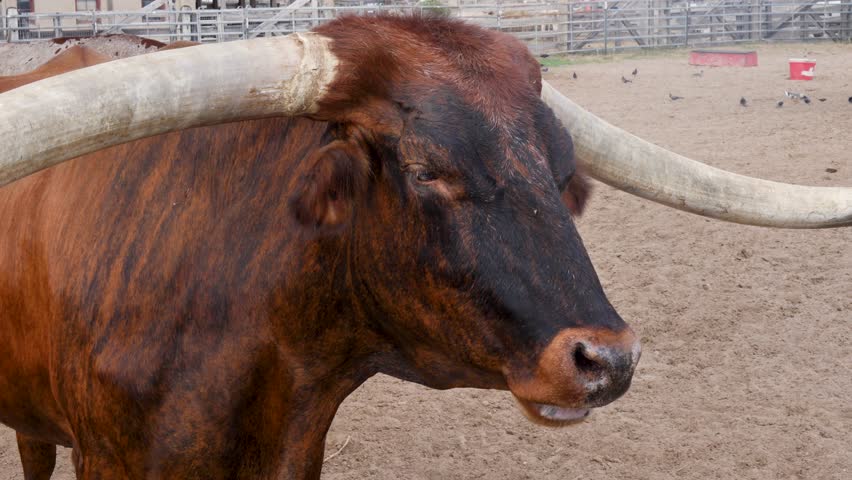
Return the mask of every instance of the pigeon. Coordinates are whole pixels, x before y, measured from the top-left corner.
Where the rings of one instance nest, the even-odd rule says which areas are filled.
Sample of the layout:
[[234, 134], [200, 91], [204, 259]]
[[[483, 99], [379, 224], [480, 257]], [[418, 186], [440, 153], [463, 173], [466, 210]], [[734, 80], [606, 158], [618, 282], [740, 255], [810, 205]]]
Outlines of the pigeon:
[[541, 66], [541, 71], [545, 73], [549, 71], [548, 67]]
[[808, 96], [803, 96], [802, 99], [805, 102], [803, 103], [810, 104], [811, 102], [811, 101]]
[[[573, 74], [573, 79], [577, 79], [578, 77], [578, 76], [575, 71]], [[852, 103], [852, 97], [850, 97], [850, 103]]]
[[632, 83], [632, 80], [627, 79], [623, 76], [622, 75], [621, 79], [623, 83]]
[[824, 102], [828, 99], [824, 98], [819, 98], [818, 100], [821, 102]]
[[683, 99], [684, 97], [673, 95], [670, 92], [669, 94], [669, 98], [673, 101], [675, 101]]
[[852, 97], [849, 97], [848, 100], [849, 103], [852, 103]]
[[632, 72], [632, 76], [634, 76], [635, 77], [638, 73], [638, 68], [635, 68]]
[[747, 105], [747, 100], [743, 97], [741, 97], [740, 102], [739, 102], [741, 106], [746, 107]]
[[540, 57], [543, 58], [548, 58], [549, 56], [549, 54], [548, 54], [544, 53], [546, 54], [541, 54]]
[[704, 72], [703, 70], [702, 70], [697, 73], [693, 73], [692, 76], [695, 77], [702, 77]]
[[778, 101], [776, 105], [776, 108], [780, 108], [783, 107], [784, 103], [783, 101]]

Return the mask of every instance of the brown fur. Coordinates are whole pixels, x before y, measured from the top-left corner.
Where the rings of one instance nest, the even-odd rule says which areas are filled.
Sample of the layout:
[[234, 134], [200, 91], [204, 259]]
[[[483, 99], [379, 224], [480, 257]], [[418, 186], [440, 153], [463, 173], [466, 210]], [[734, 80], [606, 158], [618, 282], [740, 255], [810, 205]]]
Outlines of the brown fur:
[[[256, 478], [319, 479], [327, 430], [342, 399], [378, 371], [434, 387], [515, 388], [523, 402], [555, 402], [562, 406], [601, 405], [626, 391], [635, 362], [629, 359], [633, 335], [606, 300], [560, 196], [560, 186], [581, 208], [585, 190], [576, 179], [570, 140], [538, 98], [540, 79], [532, 57], [514, 38], [453, 21], [387, 17], [349, 17], [318, 29], [329, 37], [345, 71], [314, 118], [266, 119], [175, 132], [114, 147], [61, 164], [0, 189], [0, 344], [8, 354], [0, 355], [0, 421], [16, 429], [27, 478], [49, 477], [55, 444], [73, 447], [77, 478]], [[564, 370], [584, 341], [617, 360], [594, 369], [581, 362]], [[591, 390], [588, 381], [602, 378], [608, 386]]]

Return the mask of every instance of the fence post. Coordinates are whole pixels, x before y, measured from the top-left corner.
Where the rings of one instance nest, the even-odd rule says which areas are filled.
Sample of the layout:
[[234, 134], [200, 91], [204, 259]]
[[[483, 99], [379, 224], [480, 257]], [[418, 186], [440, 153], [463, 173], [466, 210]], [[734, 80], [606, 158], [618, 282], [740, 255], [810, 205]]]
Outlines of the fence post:
[[573, 51], [574, 47], [574, 25], [573, 18], [574, 4], [569, 1], [567, 5], [568, 5], [568, 31], [569, 29], [567, 51]]
[[188, 6], [184, 5], [181, 9], [177, 16], [177, 31], [178, 35], [177, 40], [192, 40], [192, 36], [191, 33], [192, 29], [191, 22], [192, 15], [184, 10], [189, 10]]
[[97, 21], [97, 14], [95, 10], [94, 10], [92, 11], [91, 12], [92, 20], [92, 24], [93, 36], [97, 36], [98, 32]]
[[754, 15], [755, 9], [755, 0], [750, 0], [747, 6], [747, 15], [748, 21], [746, 26], [747, 30], [744, 34], [742, 38], [747, 38], [751, 41], [755, 40], [754, 39], [755, 25], [756, 24]]
[[223, 42], [224, 32], [224, 27], [223, 10], [219, 10], [216, 15], [216, 19], [217, 25], [216, 24], [217, 31], [216, 29], [217, 35], [217, 43]]
[[[719, 22], [721, 29], [717, 29], [717, 26], [714, 25], [715, 20], [714, 19], [715, 16], [705, 16], [703, 20], [704, 24], [701, 26], [704, 27], [709, 28], [710, 35], [709, 40], [712, 43], [716, 43], [717, 38], [716, 33], [718, 31], [723, 33], [722, 38], [725, 39], [725, 28], [726, 24], [724, 18]], [[723, 6], [723, 11], [721, 12], [724, 17], [725, 14]]]
[[183, 27], [180, 6], [175, 2], [174, 10], [170, 11], [166, 21], [169, 23], [169, 39], [168, 43], [173, 43], [182, 39], [181, 31]]
[[608, 52], [608, 2], [603, 3], [604, 9], [603, 7], [604, 19], [604, 54], [606, 55]]
[[846, 41], [852, 40], [852, 31], [849, 30], [852, 29], [852, 1], [846, 0], [842, 5], [843, 30], [843, 34]]
[[687, 2], [685, 13], [685, 21], [684, 42], [684, 46], [687, 47], [689, 46], [689, 40], [690, 18], [690, 7]]
[[248, 16], [247, 9], [244, 7], [242, 10], [243, 17], [242, 22], [242, 35], [241, 39], [247, 39], [248, 37]]
[[771, 30], [772, 24], [772, 2], [770, 1], [763, 4], [764, 0], [760, 0], [763, 7], [761, 11], [762, 18], [760, 40], [764, 40], [767, 32]]
[[8, 33], [7, 37], [10, 42], [19, 41], [19, 28], [20, 26], [19, 13], [17, 8], [12, 7], [7, 10], [7, 23]]
[[656, 45], [652, 37], [653, 8], [653, 0], [648, 0], [645, 4], [645, 34], [648, 39], [648, 45], [652, 47]]
[[61, 18], [60, 14], [57, 14], [57, 15], [53, 17], [54, 37], [54, 38], [58, 38], [62, 37]]

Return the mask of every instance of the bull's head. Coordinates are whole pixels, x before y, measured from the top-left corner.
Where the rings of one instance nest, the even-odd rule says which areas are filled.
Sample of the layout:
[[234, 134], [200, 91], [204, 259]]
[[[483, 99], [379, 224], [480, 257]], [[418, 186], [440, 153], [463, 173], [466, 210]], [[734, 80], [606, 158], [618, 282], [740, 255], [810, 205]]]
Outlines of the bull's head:
[[540, 68], [521, 43], [510, 37], [454, 22], [426, 24], [416, 19], [390, 17], [379, 20], [363, 17], [322, 26], [317, 32], [333, 39], [332, 48], [343, 72], [330, 87], [315, 116], [333, 122], [335, 140], [313, 154], [313, 165], [291, 200], [296, 215], [304, 224], [339, 236], [352, 248], [353, 284], [382, 335], [395, 345], [395, 359], [381, 363], [386, 372], [434, 387], [472, 386], [511, 389], [532, 419], [553, 424], [581, 420], [591, 407], [605, 404], [626, 391], [639, 355], [639, 342], [606, 299], [574, 225], [568, 206], [582, 207], [582, 180], [576, 173], [570, 136], [540, 99]]
[[[605, 404], [627, 390], [639, 353], [638, 341], [607, 301], [577, 233], [568, 207], [582, 207], [582, 182], [576, 174], [571, 140], [557, 117], [574, 132], [579, 160], [590, 174], [633, 193], [683, 209], [742, 223], [790, 227], [818, 227], [852, 225], [852, 196], [848, 189], [810, 188], [761, 181], [714, 170], [639, 140], [580, 110], [539, 79], [538, 66], [521, 45], [509, 37], [451, 21], [437, 20], [426, 28], [422, 22], [382, 17], [334, 22], [311, 34], [169, 51], [100, 65], [26, 86], [4, 95], [0, 123], [0, 185], [75, 156], [122, 142], [182, 128], [264, 116], [309, 114], [334, 125], [329, 143], [312, 154], [313, 167], [292, 195], [292, 212], [303, 224], [323, 235], [345, 238], [348, 252], [372, 268], [352, 271], [352, 284], [379, 331], [399, 347], [389, 373], [437, 387], [468, 386], [510, 388], [532, 418], [547, 423], [566, 423], [584, 417], [588, 408]], [[138, 83], [154, 69], [169, 73], [170, 81]], [[29, 119], [23, 133], [17, 119]]]

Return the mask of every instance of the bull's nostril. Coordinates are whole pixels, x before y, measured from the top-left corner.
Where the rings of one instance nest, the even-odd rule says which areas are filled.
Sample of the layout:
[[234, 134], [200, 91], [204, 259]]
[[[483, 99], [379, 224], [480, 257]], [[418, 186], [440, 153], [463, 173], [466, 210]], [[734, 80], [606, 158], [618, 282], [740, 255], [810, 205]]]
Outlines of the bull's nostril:
[[605, 371], [605, 365], [596, 353], [591, 349], [587, 347], [584, 343], [581, 342], [576, 345], [574, 352], [574, 361], [578, 370], [582, 372], [598, 375]]

